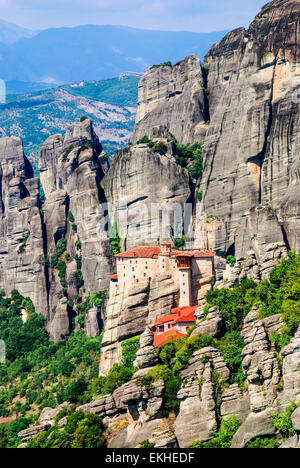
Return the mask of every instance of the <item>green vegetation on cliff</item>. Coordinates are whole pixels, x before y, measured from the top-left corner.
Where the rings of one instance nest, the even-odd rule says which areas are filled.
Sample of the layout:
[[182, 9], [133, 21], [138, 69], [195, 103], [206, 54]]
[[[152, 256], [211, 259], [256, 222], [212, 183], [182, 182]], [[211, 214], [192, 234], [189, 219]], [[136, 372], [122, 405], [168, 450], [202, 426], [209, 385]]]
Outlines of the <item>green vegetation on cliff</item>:
[[215, 449], [217, 448], [226, 449], [230, 448], [232, 441], [233, 437], [241, 425], [243, 423], [235, 417], [237, 416], [232, 416], [232, 417], [222, 420], [219, 431], [215, 433], [213, 438], [210, 440], [205, 442], [199, 441], [195, 441], [191, 444], [191, 448], [196, 448]]
[[[39, 434], [27, 443], [27, 448], [99, 448], [103, 447], [105, 440], [103, 435], [104, 427], [102, 420], [99, 416], [92, 414], [86, 415], [81, 411], [77, 411], [73, 408], [61, 412], [56, 419], [56, 424], [46, 431]], [[63, 417], [67, 417], [67, 422], [63, 429], [60, 429], [58, 423]]]
[[[217, 400], [220, 399], [221, 394], [226, 386], [236, 383], [243, 389], [245, 378], [242, 367], [243, 356], [241, 352], [245, 345], [244, 341], [240, 333], [244, 318], [256, 306], [258, 317], [267, 317], [280, 312], [287, 325], [274, 336], [274, 332], [271, 336], [277, 344], [275, 339], [281, 338], [282, 346], [288, 344], [300, 324], [300, 255], [290, 251], [289, 257], [274, 269], [270, 276], [270, 280], [265, 280], [257, 284], [253, 281], [248, 279], [243, 280], [239, 286], [229, 289], [224, 288], [210, 291], [205, 295], [208, 303], [207, 310], [212, 306], [217, 306], [223, 316], [225, 325], [223, 336], [216, 340], [208, 336], [200, 335], [190, 338], [191, 330], [184, 338], [169, 342], [157, 350], [160, 362], [157, 366], [152, 369], [143, 377], [138, 379], [138, 383], [149, 390], [155, 381], [163, 380], [165, 384], [164, 403], [164, 412], [166, 416], [172, 412], [179, 413], [179, 401], [176, 394], [180, 388], [181, 382], [180, 372], [188, 367], [189, 361], [192, 357], [194, 352], [208, 346], [214, 347], [222, 353], [225, 362], [230, 371], [230, 377], [228, 383], [221, 383], [216, 373], [214, 379]], [[224, 422], [220, 429], [221, 434], [217, 434], [211, 444], [217, 444], [224, 431], [229, 430]]]
[[[0, 366], [0, 416], [6, 424], [0, 426], [0, 447], [4, 444], [3, 440], [9, 440], [12, 447], [15, 443], [15, 427], [17, 423], [10, 422], [14, 418], [22, 424], [30, 425], [44, 407], [54, 408], [64, 402], [70, 402], [77, 405], [90, 402], [94, 394], [93, 383], [98, 376], [99, 363], [101, 344], [101, 338], [88, 338], [83, 331], [72, 333], [67, 342], [63, 342], [56, 344], [50, 341], [48, 333], [45, 328], [45, 321], [43, 316], [35, 313], [33, 305], [30, 299], [22, 297], [17, 291], [13, 291], [10, 298], [6, 298], [3, 292], [0, 296], [0, 339], [6, 343], [6, 363]], [[23, 323], [22, 312], [25, 308], [27, 315], [27, 321]], [[95, 297], [92, 302], [98, 302]]]
[[220, 289], [208, 292], [206, 298], [210, 306], [217, 306], [221, 312], [225, 320], [226, 328], [229, 331], [239, 329], [245, 316], [255, 307], [258, 312], [258, 317], [263, 318], [269, 317], [280, 313], [285, 324], [280, 332], [273, 332], [271, 338], [275, 345], [280, 349], [288, 344], [300, 325], [300, 253], [290, 252], [288, 258], [283, 260], [271, 273], [269, 280], [264, 280], [257, 284], [248, 279], [242, 281], [240, 286], [229, 289]]
[[[139, 344], [139, 338], [132, 338], [122, 343], [123, 363], [114, 365], [106, 377], [97, 377], [101, 344], [101, 337], [94, 339], [87, 337], [82, 330], [71, 334], [68, 341], [56, 344], [52, 343], [44, 326], [44, 317], [35, 313], [31, 299], [22, 297], [17, 291], [13, 291], [10, 298], [0, 295], [0, 338], [6, 342], [7, 360], [6, 365], [0, 365], [0, 415], [7, 423], [0, 425], [0, 447], [15, 447], [20, 443], [16, 433], [32, 424], [44, 407], [56, 407], [65, 401], [77, 405], [90, 402], [92, 398], [111, 393], [130, 380], [134, 372], [134, 362]], [[212, 372], [218, 411], [222, 393], [229, 384], [237, 383], [243, 388], [245, 378], [242, 367], [242, 350], [245, 344], [240, 334], [244, 318], [252, 309], [257, 310], [257, 318], [264, 318], [280, 312], [284, 321], [282, 329], [269, 337], [278, 351], [289, 342], [300, 324], [300, 254], [290, 252], [288, 257], [272, 271], [270, 278], [257, 284], [248, 279], [242, 281], [241, 285], [230, 289], [220, 289], [208, 292], [206, 296], [208, 307], [217, 306], [224, 318], [225, 326], [222, 336], [217, 340], [205, 335], [191, 336], [192, 328], [184, 338], [169, 342], [158, 349], [159, 364], [136, 382], [149, 391], [157, 380], [163, 380], [165, 385], [163, 400], [163, 411], [165, 416], [179, 412], [179, 401], [176, 396], [182, 384], [181, 371], [187, 368], [194, 352], [208, 346], [214, 347], [222, 353], [231, 375], [226, 383], [221, 381], [216, 371]], [[83, 417], [73, 424], [71, 437], [66, 441], [65, 436], [66, 432], [55, 429], [36, 437], [32, 442], [33, 446], [49, 447], [60, 446], [76, 446], [82, 438], [82, 444], [102, 443], [102, 433], [100, 428], [95, 437], [96, 442], [87, 442], [86, 436], [78, 437], [78, 429], [89, 435], [89, 422]], [[221, 422], [219, 412], [220, 428], [209, 442], [194, 442], [193, 447], [209, 448], [230, 446], [232, 438], [241, 423], [235, 418]], [[293, 435], [291, 413], [296, 407], [292, 406], [282, 414], [273, 414], [274, 427], [281, 438]], [[85, 315], [93, 305], [101, 306], [105, 293], [99, 293], [91, 296], [77, 306], [82, 327]], [[274, 438], [258, 438], [248, 443], [247, 448], [276, 448], [279, 442]], [[65, 255], [65, 246], [63, 241], [57, 245], [58, 254]], [[28, 320], [23, 323], [24, 309]]]

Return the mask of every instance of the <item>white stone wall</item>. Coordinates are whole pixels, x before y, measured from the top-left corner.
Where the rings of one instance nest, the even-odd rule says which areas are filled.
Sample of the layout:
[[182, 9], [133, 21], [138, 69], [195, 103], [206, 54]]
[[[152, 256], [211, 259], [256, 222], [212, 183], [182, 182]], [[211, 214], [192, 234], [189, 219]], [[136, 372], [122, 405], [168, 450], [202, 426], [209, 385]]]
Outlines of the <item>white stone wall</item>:
[[181, 274], [177, 264], [177, 260], [166, 255], [159, 255], [158, 258], [117, 258], [117, 263], [118, 285], [119, 291], [126, 291], [135, 284], [146, 281], [147, 279], [152, 278], [159, 274], [171, 274], [176, 284], [181, 283], [180, 302], [179, 306], [197, 305], [211, 287], [210, 281], [213, 277], [214, 273], [213, 268], [213, 258], [206, 258], [192, 259], [192, 265], [191, 274], [192, 278], [187, 278], [186, 268]]
[[117, 258], [117, 271], [118, 277], [119, 289], [127, 289], [134, 284], [145, 281], [149, 278], [153, 278], [155, 276], [159, 273], [158, 263], [157, 259], [147, 258]]
[[179, 307], [184, 307], [193, 305], [192, 304], [191, 283], [191, 269], [189, 268], [180, 268], [179, 270], [179, 274], [180, 294]]

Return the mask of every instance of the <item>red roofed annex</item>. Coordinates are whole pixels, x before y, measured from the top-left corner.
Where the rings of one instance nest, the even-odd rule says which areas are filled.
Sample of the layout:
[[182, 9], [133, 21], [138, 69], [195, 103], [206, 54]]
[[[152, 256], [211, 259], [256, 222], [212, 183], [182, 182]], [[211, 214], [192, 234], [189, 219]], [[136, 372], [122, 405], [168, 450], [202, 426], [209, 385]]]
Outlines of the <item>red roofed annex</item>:
[[172, 309], [171, 313], [161, 318], [155, 319], [154, 344], [155, 347], [162, 346], [171, 339], [181, 338], [187, 333], [188, 329], [194, 325], [196, 321], [195, 312], [199, 306], [197, 304], [196, 306], [192, 306], [177, 308]]

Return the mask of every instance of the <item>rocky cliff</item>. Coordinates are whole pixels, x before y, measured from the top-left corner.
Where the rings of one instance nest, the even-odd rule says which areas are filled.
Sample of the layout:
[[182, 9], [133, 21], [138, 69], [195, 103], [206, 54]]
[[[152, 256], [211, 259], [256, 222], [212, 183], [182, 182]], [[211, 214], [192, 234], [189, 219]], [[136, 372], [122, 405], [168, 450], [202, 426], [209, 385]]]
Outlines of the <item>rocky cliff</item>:
[[138, 284], [125, 294], [121, 291], [109, 298], [105, 315], [105, 327], [100, 360], [100, 375], [107, 375], [108, 372], [115, 363], [122, 364], [122, 341], [135, 336], [141, 335], [147, 326], [153, 327], [155, 324], [155, 319], [161, 317], [177, 305], [179, 289], [179, 284], [174, 283], [171, 275], [159, 275], [155, 279]]
[[[41, 150], [40, 161], [41, 184], [44, 190], [46, 200], [43, 206], [43, 214], [46, 232], [47, 253], [50, 261], [49, 276], [49, 318], [51, 335], [57, 340], [68, 333], [70, 311], [67, 304], [68, 300], [74, 304], [78, 295], [84, 298], [95, 292], [107, 289], [112, 266], [109, 239], [101, 239], [97, 230], [102, 217], [100, 205], [106, 202], [101, 182], [109, 166], [104, 152], [93, 130], [91, 121], [87, 119], [68, 128], [64, 140], [60, 134], [49, 138], [44, 144]], [[59, 267], [50, 263], [57, 255], [57, 243], [65, 239], [65, 250], [71, 258], [66, 260], [66, 270], [63, 279]]]
[[109, 241], [107, 237], [101, 240], [98, 234], [98, 225], [102, 218], [100, 204], [106, 201], [101, 185], [101, 181], [108, 169], [108, 160], [93, 130], [91, 121], [87, 119], [67, 129], [65, 139], [60, 135], [50, 137], [42, 147], [40, 158], [41, 186], [45, 197], [44, 204], [40, 195], [40, 183], [38, 179], [33, 178], [33, 169], [24, 154], [21, 140], [13, 137], [0, 139], [1, 193], [1, 205], [0, 240], [1, 244], [0, 273], [0, 286], [9, 294], [14, 289], [32, 300], [37, 311], [45, 316], [47, 326], [54, 341], [58, 341], [70, 333], [72, 318], [76, 303], [93, 293], [107, 289], [109, 282], [109, 275], [112, 270], [112, 264]]
[[299, 188], [298, 177], [299, 155], [299, 101], [296, 96], [299, 85], [298, 67], [299, 63], [299, 17], [300, 3], [296, 1], [273, 1], [265, 6], [247, 30], [240, 28], [230, 33], [210, 50], [205, 59], [205, 67], [209, 70], [207, 84], [209, 95], [210, 125], [204, 139], [204, 172], [201, 184], [206, 214], [212, 217], [208, 242], [222, 254], [230, 253], [239, 258], [246, 257], [249, 250], [253, 251], [259, 266], [263, 263], [269, 243], [282, 242], [289, 248], [299, 249]]
[[[158, 238], [173, 238], [177, 222], [172, 217], [164, 232], [159, 229], [159, 216], [151, 211], [151, 206], [165, 206], [191, 204], [195, 221], [201, 212], [200, 203], [202, 197], [206, 222], [204, 226], [205, 242], [222, 256], [230, 254], [236, 257], [237, 263], [229, 278], [228, 286], [235, 284], [247, 275], [257, 280], [266, 277], [273, 266], [292, 248], [299, 249], [299, 110], [297, 65], [299, 60], [299, 2], [285, 0], [268, 3], [247, 30], [240, 28], [230, 33], [208, 51], [203, 68], [195, 54], [172, 66], [158, 66], [145, 74], [139, 85], [139, 106], [132, 144], [114, 155], [109, 169], [106, 157], [88, 119], [67, 129], [65, 137], [58, 135], [49, 138], [43, 146], [40, 157], [41, 184], [47, 199], [41, 208], [38, 193], [38, 181], [33, 178], [32, 170], [23, 153], [21, 141], [15, 138], [2, 138], [0, 147], [1, 165], [1, 267], [0, 285], [8, 291], [15, 288], [32, 298], [37, 310], [44, 313], [52, 337], [56, 340], [68, 334], [74, 310], [69, 307], [79, 298], [107, 288], [109, 274], [113, 269], [109, 241], [98, 237], [97, 228], [103, 217], [98, 211], [99, 204], [108, 202], [118, 225], [123, 249], [156, 243]], [[193, 179], [186, 168], [178, 163], [175, 140], [183, 144], [203, 140], [203, 175], [201, 179]], [[57, 256], [57, 242], [66, 241], [64, 252]], [[146, 135], [152, 144], [139, 142]]]
[[172, 67], [167, 65], [151, 68], [142, 78], [139, 84], [138, 109], [133, 137], [131, 141], [135, 142], [146, 135], [151, 138], [153, 134], [154, 129], [160, 126], [165, 128], [179, 141], [186, 143], [199, 139], [199, 135], [203, 134], [206, 128], [204, 123], [209, 119], [209, 115], [205, 91], [205, 74], [203, 74], [199, 57], [195, 55], [191, 55]]
[[[165, 65], [151, 70], [140, 80], [139, 107], [132, 144], [114, 155], [109, 169], [101, 146], [88, 120], [67, 129], [66, 137], [56, 136], [47, 140], [41, 152], [41, 181], [47, 199], [39, 211], [38, 186], [17, 139], [3, 139], [0, 146], [2, 199], [1, 283], [30, 296], [45, 314], [52, 337], [57, 340], [69, 333], [73, 310], [69, 307], [79, 298], [105, 288], [112, 265], [108, 239], [102, 242], [96, 235], [97, 223], [102, 220], [97, 208], [101, 202], [108, 202], [119, 231], [123, 249], [156, 243], [159, 231], [157, 219], [150, 210], [153, 204], [166, 205], [192, 203], [194, 222], [203, 207], [205, 216], [205, 242], [221, 256], [232, 255], [238, 260], [226, 279], [229, 288], [249, 277], [257, 282], [268, 277], [273, 267], [285, 257], [290, 249], [299, 250], [299, 101], [298, 97], [299, 27], [300, 1], [276, 0], [265, 5], [248, 29], [238, 28], [209, 50], [202, 68], [198, 57], [192, 56], [173, 66]], [[276, 431], [272, 414], [283, 412], [291, 403], [299, 401], [299, 351], [300, 329], [295, 333], [290, 343], [278, 352], [270, 334], [282, 330], [283, 323], [280, 314], [261, 319], [255, 306], [244, 320], [239, 331], [244, 340], [242, 369], [246, 380], [244, 385], [232, 384], [230, 370], [220, 349], [211, 345], [196, 351], [181, 374], [182, 384], [177, 396], [181, 405], [175, 422], [163, 418], [165, 383], [158, 379], [151, 388], [144, 388], [137, 379], [158, 362], [148, 333], [156, 318], [164, 315], [177, 301], [178, 285], [172, 283], [167, 274], [138, 285], [125, 295], [121, 291], [109, 298], [106, 311], [100, 373], [105, 376], [114, 363], [122, 361], [122, 340], [143, 334], [137, 360], [138, 374], [112, 394], [104, 396], [83, 407], [83, 411], [99, 414], [110, 432], [109, 447], [137, 447], [146, 438], [159, 447], [188, 447], [193, 440], [207, 441], [213, 437], [222, 418], [236, 416], [243, 422], [232, 440], [232, 448], [244, 447], [257, 437], [273, 437]], [[176, 157], [176, 143], [190, 143], [203, 140], [203, 175], [196, 180], [190, 175], [187, 167], [180, 166]], [[205, 311], [200, 308], [194, 337], [200, 333], [219, 338], [224, 326], [223, 318], [217, 309]], [[292, 413], [294, 435], [281, 445], [298, 447], [300, 443], [299, 408]], [[86, 319], [86, 328], [93, 334], [98, 334], [93, 311]], [[160, 237], [172, 238], [177, 222], [171, 218], [167, 231]], [[65, 240], [64, 250], [58, 253], [58, 244]], [[33, 251], [35, 261], [29, 261]]]
[[[179, 412], [176, 418], [163, 418], [165, 383], [159, 379], [148, 388], [144, 388], [139, 378], [146, 375], [158, 362], [153, 343], [153, 335], [149, 328], [141, 335], [140, 346], [135, 364], [139, 368], [132, 380], [118, 388], [112, 395], [103, 396], [77, 409], [85, 412], [99, 415], [105, 423], [108, 448], [138, 448], [143, 441], [147, 440], [157, 448], [189, 448], [194, 440], [205, 442], [212, 439], [218, 428], [221, 419], [227, 419], [234, 416], [240, 420], [240, 426], [232, 440], [231, 448], [245, 448], [249, 442], [259, 438], [274, 438], [277, 433], [273, 415], [282, 415], [291, 402], [298, 402], [300, 397], [299, 372], [300, 357], [299, 352], [300, 329], [295, 335], [290, 344], [283, 348], [278, 357], [270, 340], [270, 333], [279, 330], [283, 326], [279, 314], [259, 321], [256, 310], [252, 310], [245, 319], [242, 330], [245, 346], [242, 351], [243, 361], [243, 371], [247, 378], [242, 390], [238, 384], [229, 384], [231, 373], [224, 361], [222, 353], [214, 347], [206, 347], [195, 352], [186, 369], [181, 372], [182, 384], [177, 396], [180, 402]], [[54, 424], [54, 419], [62, 407], [55, 410], [48, 408], [43, 411], [36, 425], [18, 434], [25, 446], [27, 441], [40, 432], [45, 431]], [[278, 444], [283, 448], [300, 448], [300, 413], [295, 404], [291, 412], [291, 437], [277, 438]], [[66, 424], [66, 417], [59, 422], [60, 429]]]
[[[174, 145], [166, 138], [153, 139], [165, 147], [165, 154], [161, 154], [153, 148], [149, 148], [147, 144], [135, 144], [118, 152], [112, 159], [110, 169], [103, 180], [104, 190], [113, 215], [117, 220], [124, 250], [129, 250], [140, 245], [156, 245], [158, 239], [163, 240], [169, 240], [174, 234], [177, 220], [170, 217], [169, 221], [162, 223], [162, 210], [166, 213], [178, 204], [183, 211], [185, 203], [193, 203], [193, 191], [191, 179], [188, 173], [175, 161]], [[180, 219], [181, 229], [184, 221]]]
[[22, 142], [18, 137], [0, 138], [0, 209], [1, 213], [0, 226], [0, 288], [9, 293], [14, 289], [19, 290], [25, 297], [29, 295], [40, 312], [47, 313], [47, 286], [45, 273], [44, 254], [43, 224], [40, 212], [39, 189], [39, 180], [33, 177], [33, 171], [29, 162], [23, 152]]

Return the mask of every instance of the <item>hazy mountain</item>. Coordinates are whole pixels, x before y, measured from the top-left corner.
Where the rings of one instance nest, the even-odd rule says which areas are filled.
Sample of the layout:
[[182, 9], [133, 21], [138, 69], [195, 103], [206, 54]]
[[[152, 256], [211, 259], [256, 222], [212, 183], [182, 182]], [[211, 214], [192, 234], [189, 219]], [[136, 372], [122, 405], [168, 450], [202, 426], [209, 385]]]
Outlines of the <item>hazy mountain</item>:
[[[23, 140], [25, 151], [29, 157], [35, 169], [37, 169], [37, 155], [41, 145], [48, 136], [58, 133], [64, 133], [66, 127], [77, 121], [84, 115], [92, 119], [94, 123], [94, 128], [109, 156], [123, 146], [127, 144], [131, 136], [133, 129], [137, 104], [139, 77], [130, 76], [120, 80], [116, 78], [102, 81], [82, 82], [32, 93], [8, 95], [6, 104], [0, 104], [0, 137], [9, 136], [20, 136]], [[30, 87], [31, 83], [24, 83]]]
[[23, 39], [12, 45], [8, 46], [0, 45], [0, 60], [1, 78], [8, 80], [15, 80], [27, 82], [38, 82], [63, 84], [83, 80], [104, 79], [114, 77], [125, 71], [132, 71], [143, 72], [153, 64], [168, 61], [176, 62], [188, 55], [196, 53], [202, 58], [211, 45], [222, 38], [225, 32], [201, 33], [142, 30], [125, 27], [113, 26], [98, 26], [88, 25], [71, 28], [46, 29], [29, 39]]
[[4, 44], [12, 44], [18, 42], [20, 39], [25, 38], [30, 38], [37, 34], [37, 32], [23, 28], [14, 24], [5, 21], [0, 19], [0, 42]]
[[6, 90], [7, 94], [19, 94], [37, 92], [43, 90], [48, 89], [52, 87], [56, 87], [56, 85], [51, 86], [51, 85], [45, 83], [33, 82], [26, 82], [14, 80], [10, 81], [6, 81]]

